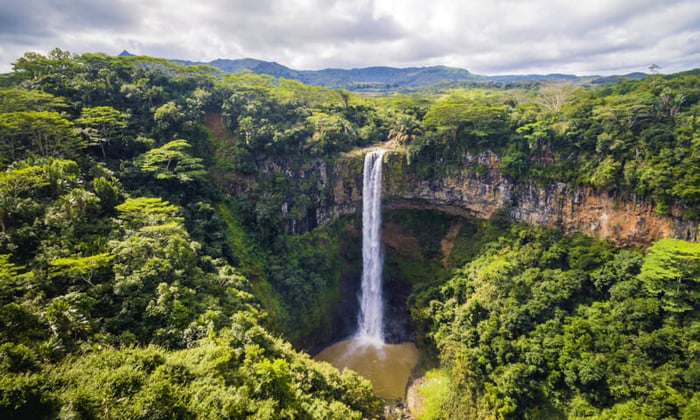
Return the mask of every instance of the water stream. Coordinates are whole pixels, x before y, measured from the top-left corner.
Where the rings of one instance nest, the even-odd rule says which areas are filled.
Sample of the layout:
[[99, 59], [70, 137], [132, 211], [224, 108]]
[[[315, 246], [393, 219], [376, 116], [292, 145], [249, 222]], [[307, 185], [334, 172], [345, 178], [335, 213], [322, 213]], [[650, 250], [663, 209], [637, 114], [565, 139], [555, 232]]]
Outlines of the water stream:
[[382, 296], [382, 269], [383, 263], [380, 232], [381, 218], [382, 162], [386, 150], [378, 149], [370, 152], [365, 156], [363, 178], [363, 198], [362, 243], [363, 266], [359, 302], [358, 326], [355, 335], [349, 339], [337, 343], [321, 351], [315, 358], [329, 362], [339, 369], [349, 368], [370, 380], [377, 395], [389, 399], [403, 398], [410, 373], [418, 359], [418, 351], [413, 343], [386, 344], [384, 340], [384, 308]]
[[383, 331], [382, 271], [383, 263], [380, 234], [381, 216], [382, 162], [385, 151], [381, 149], [367, 153], [364, 161], [363, 184], [362, 244], [363, 267], [361, 285], [360, 310], [358, 321], [357, 337], [383, 344], [384, 340]]

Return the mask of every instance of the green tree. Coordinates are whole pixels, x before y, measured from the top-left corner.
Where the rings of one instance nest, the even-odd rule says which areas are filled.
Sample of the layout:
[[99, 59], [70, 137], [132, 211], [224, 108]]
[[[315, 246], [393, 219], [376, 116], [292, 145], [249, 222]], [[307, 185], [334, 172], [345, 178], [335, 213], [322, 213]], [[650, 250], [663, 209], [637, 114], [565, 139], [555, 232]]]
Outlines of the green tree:
[[46, 56], [35, 52], [27, 52], [13, 64], [13, 69], [22, 81], [23, 87], [34, 89], [42, 87], [47, 88], [50, 93], [63, 93], [70, 84], [70, 80], [76, 73], [79, 67], [74, 55], [69, 52], [57, 48], [49, 52]]
[[506, 133], [507, 123], [505, 108], [500, 106], [494, 106], [484, 100], [476, 100], [455, 96], [446, 98], [434, 104], [424, 116], [423, 123], [427, 128], [435, 129], [439, 133], [446, 132], [449, 136], [447, 143], [452, 146], [493, 147], [492, 140], [504, 141], [500, 136]]
[[314, 131], [311, 140], [311, 150], [315, 153], [331, 153], [334, 151], [347, 149], [356, 134], [352, 123], [346, 119], [342, 115], [334, 114], [329, 114], [322, 112], [315, 112], [307, 118], [307, 122], [312, 126]]
[[30, 271], [26, 271], [26, 266], [19, 266], [10, 261], [11, 254], [0, 254], [0, 304], [4, 305], [13, 301], [23, 294], [25, 290], [26, 284], [35, 274]]
[[44, 168], [37, 166], [19, 166], [18, 168], [0, 172], [0, 231], [5, 232], [8, 224], [11, 220], [13, 216], [19, 214], [23, 211], [23, 207], [31, 202], [31, 198], [29, 193], [38, 188], [49, 185]]
[[154, 174], [156, 179], [163, 180], [176, 180], [182, 183], [187, 183], [196, 180], [201, 179], [206, 173], [202, 164], [202, 159], [192, 156], [186, 152], [191, 146], [186, 140], [178, 139], [167, 143], [160, 147], [150, 150], [137, 158], [136, 162], [142, 171]]
[[388, 139], [397, 141], [399, 144], [404, 145], [410, 144], [421, 132], [419, 121], [413, 116], [406, 114], [400, 114], [395, 120], [390, 130]]
[[126, 128], [128, 119], [127, 115], [109, 106], [100, 106], [96, 107], [87, 107], [82, 109], [80, 118], [76, 119], [75, 123], [82, 127], [83, 132], [89, 140], [88, 146], [98, 146], [102, 153], [103, 158], [106, 158], [105, 144], [107, 145], [112, 141], [119, 131]]
[[42, 91], [34, 90], [12, 89], [6, 89], [0, 88], [0, 113], [27, 111], [57, 111], [65, 108], [68, 106], [64, 99]]
[[169, 133], [174, 133], [185, 118], [185, 114], [181, 107], [173, 101], [169, 101], [156, 109], [153, 116], [156, 128], [167, 138]]
[[620, 162], [615, 161], [612, 157], [608, 156], [596, 166], [587, 181], [592, 185], [600, 190], [608, 190], [613, 188], [617, 185], [617, 181], [620, 179], [619, 173], [621, 166]]
[[81, 257], [68, 257], [56, 259], [49, 262], [50, 270], [49, 277], [57, 277], [62, 276], [74, 279], [80, 279], [89, 285], [94, 287], [92, 280], [96, 271], [107, 266], [114, 256], [107, 253], [102, 253], [93, 255]]
[[123, 203], [115, 207], [119, 212], [119, 220], [123, 221], [127, 229], [137, 230], [142, 227], [172, 222], [182, 223], [183, 219], [179, 215], [180, 211], [177, 207], [160, 198], [152, 197], [137, 197], [128, 199]]
[[66, 119], [57, 112], [51, 111], [20, 111], [0, 114], [0, 130], [3, 140], [1, 145], [13, 160], [21, 159], [27, 156], [76, 158], [86, 145], [75, 130], [72, 122]]
[[470, 104], [462, 102], [442, 102], [436, 104], [431, 107], [424, 117], [423, 122], [427, 127], [433, 128], [440, 132], [444, 131], [449, 133], [450, 139], [453, 144], [457, 144], [459, 134], [468, 119], [471, 112], [471, 108]]
[[649, 293], [660, 298], [663, 309], [672, 312], [686, 312], [695, 309], [700, 301], [700, 244], [674, 239], [663, 239], [654, 243], [648, 250], [639, 276]]
[[93, 189], [100, 200], [100, 204], [104, 210], [111, 211], [119, 202], [121, 198], [120, 190], [117, 184], [113, 181], [100, 176], [93, 179]]
[[[116, 317], [109, 322], [114, 328], [125, 323], [134, 326], [134, 333], [139, 341], [144, 342], [154, 341], [166, 346], [181, 346], [184, 341], [183, 320], [177, 322], [179, 328], [158, 330], [163, 326], [140, 322], [150, 302], [157, 293], [159, 283], [166, 283], [164, 291], [168, 291], [168, 284], [187, 287], [194, 287], [200, 285], [204, 279], [204, 274], [197, 264], [197, 252], [200, 247], [197, 242], [192, 241], [183, 223], [179, 208], [159, 198], [150, 198], [141, 197], [128, 199], [116, 207], [119, 214], [116, 222], [123, 227], [123, 233], [120, 237], [109, 242], [108, 246], [110, 254], [114, 256], [113, 263], [114, 281], [112, 290], [121, 309]], [[196, 312], [189, 312], [193, 317]]]

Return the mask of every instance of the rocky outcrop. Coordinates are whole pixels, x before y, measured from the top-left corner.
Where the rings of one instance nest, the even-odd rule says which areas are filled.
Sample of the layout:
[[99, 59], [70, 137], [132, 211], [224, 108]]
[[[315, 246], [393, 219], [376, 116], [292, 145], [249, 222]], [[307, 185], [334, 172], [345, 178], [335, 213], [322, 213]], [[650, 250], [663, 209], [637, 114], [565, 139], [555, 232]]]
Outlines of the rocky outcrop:
[[570, 188], [565, 184], [559, 183], [542, 188], [531, 185], [522, 186], [513, 196], [513, 203], [510, 213], [513, 220], [529, 223], [559, 227], [566, 233], [580, 232], [593, 236], [609, 239], [621, 245], [645, 245], [655, 240], [668, 237], [696, 241], [698, 221], [684, 220], [679, 215], [680, 211], [676, 209], [669, 215], [660, 215], [656, 213], [655, 205], [651, 202], [637, 200], [633, 197], [621, 198], [616, 197], [607, 192], [598, 192], [589, 187]]
[[[512, 221], [560, 228], [567, 234], [578, 232], [610, 240], [620, 245], [646, 245], [655, 240], [666, 237], [697, 241], [698, 221], [681, 219], [679, 209], [672, 209], [670, 216], [657, 214], [654, 203], [637, 199], [633, 196], [619, 197], [607, 192], [599, 192], [590, 187], [582, 186], [573, 187], [563, 183], [540, 186], [533, 182], [515, 183], [500, 174], [500, 162], [497, 156], [489, 152], [462, 156], [463, 165], [460, 170], [442, 173], [440, 163], [436, 163], [436, 174], [423, 178], [416, 176], [402, 153], [392, 152], [385, 155], [385, 162], [383, 196], [385, 209], [413, 208], [438, 210], [452, 214], [489, 219], [497, 210], [506, 209]], [[338, 161], [333, 169], [332, 192], [326, 210], [317, 211], [318, 219], [357, 212], [361, 203], [362, 181], [361, 177], [362, 155], [350, 155]]]
[[[534, 182], [514, 182], [500, 173], [500, 161], [495, 154], [487, 152], [474, 155], [466, 154], [462, 156], [462, 166], [457, 170], [437, 162], [431, 164], [432, 174], [421, 177], [415, 173], [415, 167], [407, 164], [405, 153], [392, 151], [385, 155], [383, 191], [383, 208], [388, 209], [431, 209], [462, 216], [489, 219], [495, 212], [505, 210], [512, 221], [561, 228], [567, 235], [578, 232], [610, 240], [620, 245], [646, 245], [661, 238], [669, 237], [697, 241], [699, 221], [682, 219], [680, 208], [672, 208], [669, 215], [659, 215], [653, 202], [639, 199], [631, 195], [621, 196], [584, 186], [573, 186], [563, 183], [540, 185]], [[321, 159], [304, 162], [279, 162], [265, 161], [257, 163], [257, 176], [229, 173], [217, 177], [217, 183], [231, 194], [245, 195], [255, 191], [258, 196], [267, 193], [257, 188], [258, 178], [280, 177], [289, 181], [291, 188], [276, 192], [282, 199], [280, 210], [290, 233], [302, 233], [342, 215], [359, 214], [362, 198], [362, 175], [364, 152], [356, 151], [341, 157], [331, 164]]]

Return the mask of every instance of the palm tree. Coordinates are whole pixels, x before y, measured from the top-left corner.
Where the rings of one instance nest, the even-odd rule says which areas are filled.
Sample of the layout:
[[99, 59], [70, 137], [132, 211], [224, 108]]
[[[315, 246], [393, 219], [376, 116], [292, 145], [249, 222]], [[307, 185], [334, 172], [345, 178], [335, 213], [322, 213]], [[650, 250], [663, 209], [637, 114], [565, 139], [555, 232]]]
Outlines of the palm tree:
[[393, 125], [389, 132], [388, 140], [390, 141], [394, 140], [403, 145], [407, 145], [416, 138], [415, 137], [421, 133], [420, 124], [416, 118], [406, 114], [402, 114], [395, 120]]

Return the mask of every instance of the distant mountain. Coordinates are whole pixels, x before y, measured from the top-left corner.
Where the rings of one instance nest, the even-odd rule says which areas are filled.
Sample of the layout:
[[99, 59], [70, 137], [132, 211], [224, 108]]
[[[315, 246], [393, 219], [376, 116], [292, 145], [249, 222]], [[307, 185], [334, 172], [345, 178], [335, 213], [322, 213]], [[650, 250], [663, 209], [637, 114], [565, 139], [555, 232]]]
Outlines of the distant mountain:
[[271, 62], [248, 58], [242, 59], [219, 59], [208, 62], [197, 62], [182, 60], [173, 60], [186, 65], [208, 64], [228, 73], [250, 72], [256, 74], [266, 74], [275, 77], [281, 77], [300, 81], [306, 84], [335, 88], [343, 88], [351, 90], [378, 91], [393, 90], [398, 88], [423, 86], [450, 81], [470, 81], [485, 80], [482, 76], [475, 75], [464, 69], [441, 66], [400, 68], [388, 67], [374, 67], [350, 69], [343, 69], [331, 68], [320, 70], [295, 70], [275, 62]]
[[[249, 72], [255, 74], [263, 74], [295, 80], [308, 84], [332, 88], [341, 88], [357, 91], [374, 91], [378, 92], [402, 89], [413, 89], [437, 84], [490, 82], [495, 83], [516, 83], [552, 80], [584, 81], [595, 84], [609, 83], [622, 79], [634, 79], [645, 77], [644, 73], [633, 73], [622, 76], [592, 76], [580, 77], [569, 74], [542, 74], [485, 76], [474, 74], [465, 69], [441, 66], [399, 68], [391, 67], [374, 67], [347, 69], [330, 68], [319, 70], [296, 70], [278, 63], [249, 58], [241, 59], [219, 59], [208, 62], [198, 62], [183, 60], [172, 60], [187, 65], [207, 64], [218, 68], [227, 73]], [[125, 50], [119, 56], [131, 56], [129, 52]]]
[[347, 69], [327, 69], [316, 71], [301, 71], [305, 83], [314, 84], [331, 87], [342, 87], [350, 89], [394, 89], [404, 87], [424, 86], [446, 81], [466, 81], [475, 80], [479, 76], [474, 76], [467, 70], [442, 66], [426, 67], [395, 68], [391, 67], [373, 67], [345, 70]]
[[579, 79], [579, 77], [574, 75], [566, 74], [555, 73], [553, 74], [541, 75], [537, 74], [517, 75], [511, 75], [489, 76], [487, 78], [492, 81], [507, 83], [526, 81], [558, 80], [564, 80], [575, 81]]
[[[259, 60], [251, 58], [245, 58], [243, 59], [218, 59], [207, 63], [193, 63], [195, 64], [207, 64], [219, 68], [225, 72], [230, 73], [251, 72], [257, 74], [267, 74], [276, 77], [281, 77], [291, 79], [299, 79], [300, 71], [294, 70], [278, 63]], [[187, 65], [194, 64], [186, 61], [180, 61]]]

